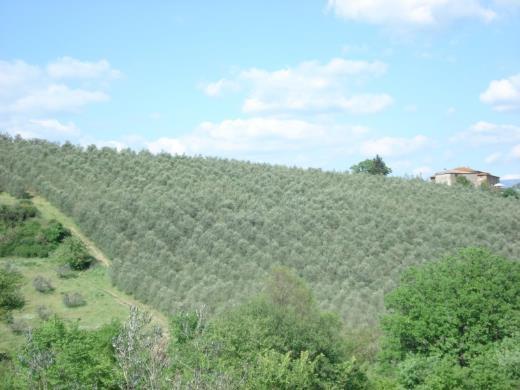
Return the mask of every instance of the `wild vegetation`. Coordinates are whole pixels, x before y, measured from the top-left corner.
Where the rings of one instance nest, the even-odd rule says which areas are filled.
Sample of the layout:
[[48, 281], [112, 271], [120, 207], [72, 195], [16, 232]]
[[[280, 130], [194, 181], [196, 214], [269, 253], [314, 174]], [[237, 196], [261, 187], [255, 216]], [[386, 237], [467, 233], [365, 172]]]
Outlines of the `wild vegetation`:
[[[8, 255], [0, 258], [0, 358], [6, 354], [14, 354], [23, 342], [25, 332], [38, 327], [45, 321], [56, 315], [65, 320], [78, 321], [78, 325], [85, 329], [95, 329], [112, 320], [125, 318], [128, 313], [128, 306], [117, 297], [125, 294], [117, 293], [116, 298], [105, 269], [97, 266], [79, 271], [70, 267], [69, 262], [81, 264], [81, 259], [88, 259], [90, 266], [94, 258], [85, 249], [85, 245], [74, 245], [80, 251], [72, 252], [67, 244], [70, 240], [79, 241], [77, 236], [71, 236], [71, 231], [55, 219], [64, 220], [62, 215], [44, 206], [40, 199], [36, 199], [38, 206], [32, 200], [18, 200], [1, 192], [0, 197], [1, 222], [0, 243], [8, 243], [9, 253], [40, 253], [43, 257], [23, 257]], [[23, 239], [11, 239], [18, 236], [12, 232], [24, 231]], [[26, 229], [26, 225], [37, 225], [39, 229]], [[19, 249], [27, 248], [29, 243], [34, 250], [29, 251]], [[71, 257], [71, 253], [77, 253], [78, 257]], [[60, 254], [67, 254], [65, 260]], [[86, 305], [77, 305], [83, 301]], [[77, 300], [78, 293], [82, 299]], [[68, 226], [75, 228], [67, 221]]]
[[0, 140], [0, 187], [12, 193], [22, 194], [27, 190], [42, 194], [76, 220], [80, 226], [113, 260], [112, 280], [119, 288], [171, 314], [183, 309], [205, 305], [212, 311], [221, 312], [255, 295], [272, 267], [279, 265], [294, 269], [312, 288], [319, 309], [338, 311], [342, 320], [353, 326], [376, 325], [384, 308], [383, 296], [397, 286], [401, 274], [412, 265], [418, 265], [468, 246], [486, 247], [500, 256], [520, 258], [520, 206], [516, 199], [498, 197], [491, 193], [461, 186], [455, 188], [427, 183], [421, 180], [299, 169], [209, 158], [161, 155], [91, 146], [85, 149], [69, 144], [59, 145], [39, 140], [30, 141], [2, 136]]
[[5, 365], [0, 388], [16, 389], [33, 388], [190, 389], [469, 389], [476, 390], [517, 389], [520, 384], [520, 264], [479, 249], [466, 249], [456, 254], [412, 269], [403, 276], [400, 286], [387, 296], [388, 313], [383, 319], [383, 344], [379, 353], [359, 359], [357, 352], [364, 347], [361, 340], [349, 338], [337, 314], [320, 310], [304, 281], [285, 268], [274, 269], [259, 295], [210, 319], [204, 310], [177, 313], [172, 317], [170, 339], [166, 340], [160, 328], [152, 324], [150, 315], [133, 308], [124, 324], [113, 322], [95, 330], [85, 330], [54, 317], [35, 330], [27, 333], [25, 343], [15, 358]]

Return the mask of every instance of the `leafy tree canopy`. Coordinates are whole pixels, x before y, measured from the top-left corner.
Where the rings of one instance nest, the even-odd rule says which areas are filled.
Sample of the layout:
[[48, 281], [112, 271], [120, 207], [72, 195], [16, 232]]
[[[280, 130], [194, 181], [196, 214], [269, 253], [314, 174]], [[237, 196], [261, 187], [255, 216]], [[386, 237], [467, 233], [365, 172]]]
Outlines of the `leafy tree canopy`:
[[[405, 375], [405, 385], [431, 383], [425, 388], [488, 388], [495, 381], [501, 385], [515, 379], [520, 381], [520, 371], [518, 367], [511, 372], [507, 359], [497, 360], [497, 351], [509, 348], [510, 339], [518, 340], [520, 327], [520, 263], [508, 260], [481, 249], [466, 249], [453, 256], [412, 269], [405, 274], [399, 287], [387, 296], [386, 303], [388, 313], [381, 324], [385, 333], [383, 356], [387, 361], [397, 365], [402, 372], [412, 373], [415, 378]], [[442, 386], [432, 385], [440, 378], [453, 381]], [[512, 354], [520, 353], [518, 343]]]
[[62, 244], [56, 251], [55, 255], [58, 261], [63, 264], [68, 264], [72, 269], [77, 270], [83, 270], [89, 267], [93, 260], [82, 241], [76, 237], [71, 236], [64, 239]]
[[18, 271], [5, 267], [0, 269], [0, 319], [3, 319], [7, 313], [11, 310], [23, 307], [24, 303], [24, 299], [20, 292], [20, 287], [22, 283], [23, 277]]
[[[334, 314], [322, 312], [318, 309], [309, 290], [302, 280], [285, 268], [278, 268], [273, 271], [264, 293], [255, 299], [215, 319], [206, 326], [200, 324], [200, 316], [192, 315], [178, 316], [173, 322], [174, 343], [171, 348], [174, 354], [173, 362], [177, 362], [176, 369], [188, 376], [192, 375], [193, 368], [204, 370], [209, 377], [217, 372], [227, 373], [236, 381], [245, 380], [248, 388], [340, 388], [363, 389], [368, 383], [365, 373], [347, 351], [346, 342], [341, 333], [341, 322]], [[185, 366], [192, 367], [187, 372]]]
[[388, 167], [380, 156], [376, 155], [374, 159], [367, 159], [358, 163], [350, 167], [352, 173], [365, 173], [375, 175], [382, 175], [386, 176], [392, 172], [391, 168]]

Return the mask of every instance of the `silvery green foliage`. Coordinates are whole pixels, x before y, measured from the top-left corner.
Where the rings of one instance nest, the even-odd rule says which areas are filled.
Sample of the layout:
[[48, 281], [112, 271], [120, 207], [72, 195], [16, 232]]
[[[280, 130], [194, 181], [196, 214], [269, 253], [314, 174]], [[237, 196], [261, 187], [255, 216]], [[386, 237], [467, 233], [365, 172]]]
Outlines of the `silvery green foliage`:
[[54, 361], [54, 356], [51, 350], [45, 348], [41, 348], [33, 339], [32, 331], [30, 329], [26, 335], [26, 342], [23, 353], [19, 357], [20, 362], [26, 369], [26, 373], [28, 381], [31, 385], [31, 388], [46, 390], [50, 388], [50, 385], [46, 373], [47, 369], [53, 365]]
[[113, 260], [112, 279], [118, 287], [164, 311], [171, 312], [204, 304], [217, 312], [242, 302], [257, 292], [273, 265], [283, 265], [294, 269], [311, 287], [321, 308], [338, 310], [348, 325], [374, 324], [383, 310], [383, 295], [396, 286], [403, 271], [410, 267], [453, 252], [463, 247], [486, 247], [494, 253], [511, 258], [520, 258], [520, 203], [515, 199], [503, 199], [490, 192], [474, 189], [437, 185], [419, 180], [300, 169], [211, 158], [159, 155], [91, 146], [85, 149], [70, 144], [58, 145], [39, 140], [27, 141], [0, 136], [0, 187], [12, 192], [21, 186], [40, 193], [74, 219], [80, 226]]
[[168, 361], [166, 340], [163, 336], [161, 328], [155, 325], [151, 324], [151, 317], [149, 313], [140, 311], [137, 307], [133, 306], [130, 310], [130, 315], [127, 321], [123, 325], [121, 331], [113, 341], [113, 345], [117, 362], [122, 372], [124, 381], [123, 388], [128, 389], [160, 389], [165, 381], [165, 370], [168, 364]]

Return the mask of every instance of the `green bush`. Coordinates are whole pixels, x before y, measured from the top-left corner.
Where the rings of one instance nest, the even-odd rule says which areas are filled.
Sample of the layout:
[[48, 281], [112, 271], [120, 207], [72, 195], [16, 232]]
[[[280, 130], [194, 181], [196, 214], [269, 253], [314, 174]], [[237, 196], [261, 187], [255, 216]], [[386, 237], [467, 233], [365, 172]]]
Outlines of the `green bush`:
[[23, 279], [21, 273], [9, 267], [0, 268], [0, 319], [4, 319], [9, 312], [14, 309], [18, 309], [24, 306], [25, 301], [20, 291], [20, 287]]
[[56, 272], [59, 278], [64, 279], [76, 278], [78, 275], [70, 266], [69, 264], [63, 264], [56, 268]]
[[86, 302], [84, 298], [80, 293], [76, 292], [72, 292], [68, 293], [65, 293], [63, 297], [63, 302], [67, 307], [72, 308], [78, 307], [87, 305], [86, 304]]
[[36, 290], [42, 293], [48, 293], [54, 291], [54, 287], [52, 285], [50, 280], [44, 277], [40, 276], [36, 276], [33, 280], [33, 285]]
[[87, 330], [79, 329], [77, 323], [68, 324], [57, 318], [46, 322], [29, 334], [16, 362], [16, 370], [17, 376], [21, 382], [19, 389], [118, 389], [120, 380], [113, 356], [113, 351], [111, 343], [119, 328], [117, 324], [106, 325], [97, 330]]
[[81, 240], [76, 237], [71, 236], [64, 239], [62, 243], [55, 252], [55, 256], [58, 261], [62, 264], [67, 264], [74, 270], [83, 270], [88, 268], [92, 262], [93, 258], [88, 252]]
[[51, 318], [52, 314], [53, 314], [52, 310], [48, 307], [44, 305], [41, 305], [37, 307], [37, 312], [38, 316], [41, 320], [46, 321]]
[[42, 224], [41, 220], [34, 218], [36, 214], [36, 210], [31, 202], [21, 202], [16, 206], [0, 206], [0, 230], [3, 236], [0, 240], [0, 257], [11, 255], [22, 257], [47, 257], [70, 232], [66, 229], [57, 221], [51, 221], [47, 224]]
[[461, 186], [464, 187], [470, 188], [474, 186], [473, 185], [469, 179], [467, 177], [463, 176], [457, 176], [456, 179], [456, 184]]
[[16, 334], [21, 334], [25, 333], [30, 329], [29, 325], [26, 320], [20, 319], [13, 319], [13, 320], [9, 322], [9, 326], [12, 332]]

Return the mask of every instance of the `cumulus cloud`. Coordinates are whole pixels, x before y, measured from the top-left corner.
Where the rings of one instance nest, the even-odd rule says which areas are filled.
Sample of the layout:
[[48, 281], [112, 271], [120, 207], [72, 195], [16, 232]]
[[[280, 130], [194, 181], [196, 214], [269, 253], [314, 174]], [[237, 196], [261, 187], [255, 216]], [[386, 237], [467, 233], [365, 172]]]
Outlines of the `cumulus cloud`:
[[499, 161], [502, 157], [502, 153], [498, 152], [494, 153], [493, 153], [487, 156], [484, 161], [489, 164], [495, 163]]
[[516, 142], [520, 142], [520, 127], [515, 125], [507, 124], [497, 124], [484, 121], [479, 121], [471, 126], [468, 130], [457, 133], [451, 140], [452, 142], [457, 143], [463, 142], [470, 145], [479, 146], [493, 144], [510, 144]]
[[[13, 115], [68, 111], [75, 111], [91, 103], [107, 101], [109, 97], [105, 90], [106, 82], [120, 75], [119, 71], [112, 68], [106, 59], [95, 62], [84, 62], [68, 57], [64, 57], [50, 63], [45, 67], [28, 64], [21, 60], [9, 61], [0, 61], [0, 113], [7, 115]], [[87, 79], [89, 80], [89, 88], [78, 84]]]
[[240, 90], [240, 86], [238, 82], [231, 80], [221, 79], [215, 82], [210, 83], [203, 87], [204, 93], [208, 96], [215, 97], [227, 92], [235, 92]]
[[185, 146], [180, 140], [173, 138], [162, 137], [154, 141], [146, 143], [147, 148], [154, 154], [162, 153], [177, 154], [183, 154], [187, 148]]
[[153, 153], [167, 152], [172, 154], [209, 155], [263, 162], [280, 163], [293, 165], [310, 166], [319, 162], [324, 165], [338, 155], [345, 156], [356, 152], [355, 146], [368, 130], [364, 126], [348, 125], [336, 125], [326, 122], [311, 122], [306, 120], [255, 117], [243, 119], [241, 118], [225, 120], [220, 122], [203, 122], [190, 133], [179, 137], [163, 137], [157, 140], [148, 141], [143, 144]]
[[357, 1], [353, 0], [328, 0], [328, 9], [333, 11], [336, 16], [344, 19], [364, 22], [379, 25], [428, 27], [446, 23], [461, 19], [476, 19], [487, 23], [497, 18], [497, 12], [482, 1], [478, 0], [378, 0]]
[[107, 78], [109, 79], [121, 77], [121, 72], [115, 69], [113, 69], [108, 61], [103, 59], [96, 62], [81, 61], [70, 57], [62, 57], [48, 64], [46, 68], [47, 74], [54, 79], [91, 79]]
[[64, 137], [71, 138], [77, 138], [81, 133], [80, 129], [71, 121], [64, 122], [58, 115], [66, 113], [75, 113], [90, 104], [104, 102], [110, 99], [106, 89], [109, 81], [122, 75], [119, 71], [111, 67], [108, 61], [102, 60], [95, 62], [85, 62], [69, 57], [62, 57], [43, 66], [29, 64], [20, 60], [6, 61], [0, 60], [0, 128], [14, 135], [18, 134], [25, 138], [43, 138], [55, 141], [61, 141]]
[[54, 118], [23, 119], [17, 118], [8, 118], [10, 119], [0, 120], [0, 127], [8, 133], [14, 135], [19, 135], [26, 139], [35, 138], [42, 138], [60, 142], [64, 137], [74, 137], [80, 134], [80, 130], [75, 123], [70, 121], [66, 122], [62, 122]]
[[109, 97], [105, 92], [99, 91], [91, 91], [80, 89], [72, 89], [65, 85], [59, 85], [51, 84], [45, 88], [32, 91], [19, 98], [10, 105], [5, 106], [7, 110], [19, 113], [22, 112], [26, 113], [41, 112], [74, 111], [90, 103], [108, 101]]
[[248, 69], [240, 72], [231, 79], [221, 79], [214, 83], [208, 84], [204, 89], [205, 93], [210, 96], [220, 95], [227, 91], [245, 91], [246, 95], [242, 108], [245, 113], [258, 115], [300, 113], [304, 112], [319, 113], [331, 111], [338, 111], [356, 114], [366, 114], [381, 111], [393, 103], [392, 97], [384, 93], [353, 93], [354, 88], [365, 78], [383, 75], [387, 69], [387, 65], [379, 61], [356, 61], [339, 58], [335, 58], [324, 64], [316, 61], [309, 61], [303, 62], [296, 66], [272, 71], [255, 68]]
[[62, 123], [55, 119], [34, 119], [29, 121], [30, 123], [45, 129], [48, 129], [57, 133], [67, 135], [71, 135], [78, 134], [79, 130], [76, 125], [72, 122]]
[[490, 104], [495, 111], [507, 111], [520, 110], [520, 73], [505, 79], [495, 80], [491, 81], [487, 89], [480, 95], [480, 99], [483, 103]]
[[410, 154], [424, 148], [430, 142], [429, 138], [423, 135], [417, 135], [411, 138], [397, 137], [385, 137], [364, 141], [361, 145], [361, 153], [366, 156], [373, 156], [378, 154], [384, 157], [390, 157]]

